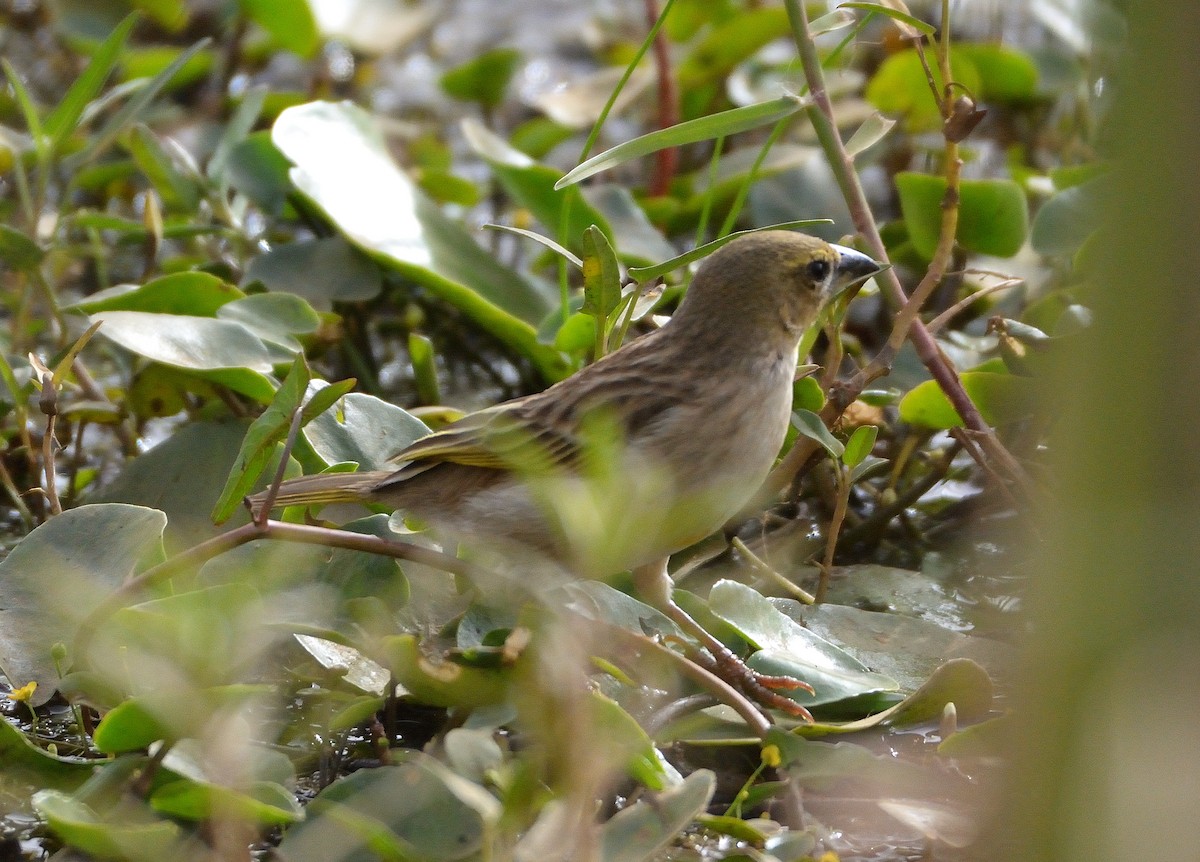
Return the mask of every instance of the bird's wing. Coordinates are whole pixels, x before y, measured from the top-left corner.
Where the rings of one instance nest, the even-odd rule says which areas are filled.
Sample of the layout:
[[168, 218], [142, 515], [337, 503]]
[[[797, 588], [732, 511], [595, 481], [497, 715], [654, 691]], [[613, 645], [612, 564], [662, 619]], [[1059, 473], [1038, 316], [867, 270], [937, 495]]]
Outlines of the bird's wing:
[[443, 429], [414, 442], [390, 459], [403, 465], [395, 476], [396, 481], [407, 478], [440, 463], [452, 463], [495, 470], [540, 471], [569, 463], [577, 454], [578, 444], [571, 433], [537, 421], [537, 417], [522, 409], [524, 398], [471, 414]]

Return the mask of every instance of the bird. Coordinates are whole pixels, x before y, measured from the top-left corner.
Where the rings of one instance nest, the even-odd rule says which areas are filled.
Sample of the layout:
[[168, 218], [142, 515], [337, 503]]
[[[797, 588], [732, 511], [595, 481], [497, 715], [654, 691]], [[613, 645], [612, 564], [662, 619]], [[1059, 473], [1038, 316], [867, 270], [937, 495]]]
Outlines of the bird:
[[[580, 577], [604, 577], [632, 570], [636, 593], [696, 636], [739, 689], [766, 704], [808, 716], [801, 706], [775, 693], [778, 688], [808, 687], [794, 680], [756, 675], [673, 601], [666, 558], [718, 530], [759, 491], [783, 445], [791, 414], [798, 345], [832, 295], [881, 271], [869, 255], [796, 231], [766, 230], [737, 237], [703, 260], [676, 311], [663, 326], [628, 343], [545, 390], [475, 412], [405, 447], [393, 457], [395, 469], [305, 476], [283, 482], [272, 502], [276, 506], [361, 502], [379, 504], [418, 518], [439, 535], [462, 543], [546, 556]], [[270, 496], [265, 491], [246, 500], [257, 519]]]

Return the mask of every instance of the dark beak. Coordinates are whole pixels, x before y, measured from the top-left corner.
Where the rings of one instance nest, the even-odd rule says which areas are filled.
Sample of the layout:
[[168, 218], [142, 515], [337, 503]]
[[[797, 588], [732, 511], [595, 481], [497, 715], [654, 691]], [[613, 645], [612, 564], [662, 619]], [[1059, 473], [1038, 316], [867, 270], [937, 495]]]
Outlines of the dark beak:
[[836, 244], [832, 246], [839, 253], [839, 262], [834, 282], [834, 291], [836, 292], [863, 281], [883, 270], [882, 266], [870, 257], [856, 250]]

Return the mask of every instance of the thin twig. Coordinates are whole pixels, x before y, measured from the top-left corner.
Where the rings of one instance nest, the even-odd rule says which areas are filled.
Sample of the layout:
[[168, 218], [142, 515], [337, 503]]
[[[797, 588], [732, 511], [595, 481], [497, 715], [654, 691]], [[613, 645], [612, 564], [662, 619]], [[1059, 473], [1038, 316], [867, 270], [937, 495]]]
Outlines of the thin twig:
[[996, 292], [1020, 285], [1025, 283], [1024, 279], [1013, 278], [1001, 283], [992, 285], [979, 289], [950, 306], [926, 324], [926, 329], [935, 334], [959, 313], [979, 299]]
[[269, 520], [261, 524], [251, 522], [205, 541], [147, 570], [138, 576], [130, 579], [103, 600], [81, 624], [76, 637], [74, 654], [78, 657], [85, 655], [99, 625], [128, 602], [152, 587], [166, 581], [180, 573], [199, 566], [222, 553], [259, 539], [272, 539], [358, 551], [407, 560], [471, 579], [481, 574], [475, 566], [454, 556], [409, 542], [394, 541], [377, 536], [314, 526]]
[[814, 604], [817, 600], [813, 595], [804, 590], [781, 573], [777, 571], [756, 554], [738, 537], [733, 537], [731, 544], [747, 561], [755, 570], [777, 585], [781, 587], [802, 603], [810, 605]]
[[[647, 23], [656, 30], [653, 44], [658, 85], [657, 98], [658, 117], [657, 124], [659, 129], [666, 129], [678, 124], [680, 117], [678, 94], [670, 62], [669, 46], [657, 23], [666, 16], [658, 13], [656, 0], [645, 0]], [[660, 196], [668, 193], [679, 159], [678, 147], [665, 147], [656, 154], [655, 169], [648, 188], [649, 195]]]

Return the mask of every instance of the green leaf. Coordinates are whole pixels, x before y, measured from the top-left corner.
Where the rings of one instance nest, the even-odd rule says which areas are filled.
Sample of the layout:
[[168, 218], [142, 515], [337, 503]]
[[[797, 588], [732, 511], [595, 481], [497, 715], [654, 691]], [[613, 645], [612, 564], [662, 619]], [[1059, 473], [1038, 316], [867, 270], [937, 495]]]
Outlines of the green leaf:
[[291, 353], [299, 352], [302, 346], [295, 336], [316, 332], [320, 325], [320, 318], [314, 309], [302, 298], [290, 293], [279, 292], [251, 295], [231, 301], [217, 310], [216, 315], [218, 319], [240, 323], [266, 343], [279, 345]]
[[685, 96], [692, 91], [697, 91], [722, 81], [741, 63], [749, 59], [767, 44], [789, 34], [789, 23], [785, 7], [780, 6], [744, 9], [712, 27], [697, 43], [679, 66], [676, 73], [680, 92]]
[[869, 425], [857, 427], [847, 442], [842, 457], [843, 463], [848, 467], [853, 468], [859, 465], [872, 452], [879, 430], [877, 426]]
[[292, 187], [288, 174], [290, 167], [289, 161], [273, 143], [270, 131], [253, 132], [231, 147], [222, 175], [232, 188], [246, 196], [267, 214], [276, 215], [281, 214]]
[[843, 444], [833, 436], [817, 414], [805, 409], [800, 409], [793, 412], [791, 422], [800, 434], [819, 443], [833, 458], [841, 458], [845, 450]]
[[18, 230], [5, 224], [0, 224], [0, 259], [13, 269], [27, 271], [36, 268], [42, 261], [44, 253], [37, 243]]
[[70, 642], [77, 626], [101, 596], [115, 589], [139, 568], [163, 559], [163, 531], [168, 519], [162, 512], [138, 506], [114, 505], [86, 505], [66, 511], [44, 523], [23, 539], [0, 564], [0, 670], [14, 685], [36, 680], [39, 686], [31, 702], [38, 707], [54, 694], [59, 674], [50, 654], [54, 642]]
[[747, 662], [762, 673], [789, 675], [812, 684], [815, 695], [802, 691], [786, 695], [807, 707], [824, 706], [873, 693], [896, 691], [898, 684], [889, 677], [872, 672], [863, 664], [835, 645], [817, 636], [776, 609], [769, 600], [748, 586], [729, 580], [722, 580], [715, 585], [709, 595], [709, 605], [713, 613], [732, 626], [758, 650]]
[[44, 129], [50, 140], [50, 153], [58, 153], [66, 139], [73, 134], [85, 109], [96, 97], [116, 65], [129, 34], [137, 20], [137, 16], [131, 14], [124, 19], [96, 49], [84, 70], [72, 84], [62, 99], [46, 119]]
[[264, 85], [257, 85], [246, 90], [232, 118], [226, 123], [207, 166], [207, 175], [219, 184], [224, 185], [230, 156], [234, 149], [245, 140], [250, 133], [261, 112], [268, 90]]
[[212, 512], [212, 520], [219, 524], [228, 519], [241, 504], [243, 499], [258, 482], [276, 455], [276, 446], [286, 439], [295, 412], [304, 404], [301, 422], [309, 421], [327, 409], [339, 398], [350, 390], [356, 381], [351, 379], [328, 385], [313, 392], [306, 402], [311, 376], [304, 358], [300, 353], [269, 407], [251, 424], [223, 489]]
[[530, 239], [540, 244], [563, 257], [574, 266], [582, 268], [583, 264], [582, 260], [573, 253], [553, 240], [535, 232], [519, 228], [498, 224], [484, 224], [485, 228], [507, 232]]
[[320, 45], [320, 37], [315, 19], [308, 0], [291, 0], [285, 3], [278, 0], [238, 0], [246, 15], [270, 34], [281, 47], [298, 55], [304, 59], [312, 59]]
[[[1028, 207], [1022, 188], [1010, 179], [961, 180], [957, 242], [968, 251], [1001, 257], [1010, 257], [1019, 252], [1029, 231]], [[912, 172], [901, 172], [895, 176], [905, 223], [914, 247], [926, 259], [930, 259], [936, 248], [941, 228], [942, 206], [947, 186], [945, 178]]]
[[167, 315], [191, 315], [211, 318], [224, 304], [246, 296], [239, 290], [213, 274], [196, 271], [188, 271], [163, 276], [150, 281], [141, 286], [121, 285], [94, 294], [65, 308], [90, 314], [107, 311], [135, 311]]
[[436, 358], [433, 343], [428, 337], [415, 332], [408, 335], [408, 349], [419, 399], [424, 404], [439, 404], [441, 400], [438, 381]]
[[582, 311], [596, 318], [602, 330], [606, 320], [621, 298], [621, 288], [619, 266], [615, 252], [602, 231], [593, 224], [584, 233], [583, 250], [584, 303]]
[[600, 833], [600, 859], [604, 862], [642, 862], [654, 858], [673, 841], [701, 814], [706, 810], [715, 790], [716, 778], [709, 769], [697, 769], [679, 784], [653, 796], [639, 801], [621, 810], [604, 824]]
[[124, 106], [112, 116], [88, 142], [84, 148], [64, 161], [64, 166], [69, 170], [77, 170], [107, 149], [139, 116], [185, 65], [204, 50], [211, 40], [206, 37], [180, 53], [161, 71], [136, 92]]
[[[992, 372], [966, 372], [959, 375], [963, 386], [985, 420], [993, 426], [1026, 418], [1033, 414], [1036, 404], [1036, 385], [1031, 378]], [[961, 418], [934, 380], [922, 382], [911, 390], [900, 400], [899, 413], [902, 420], [911, 424], [938, 429], [947, 429], [963, 425]]]
[[[178, 553], [222, 531], [211, 522], [210, 514], [233, 464], [245, 435], [247, 422], [218, 423], [201, 421], [184, 425], [169, 438], [127, 463], [119, 475], [96, 494], [96, 501], [131, 503], [154, 507], [168, 518], [164, 541], [169, 552]], [[239, 523], [249, 522], [248, 514], [240, 513], [237, 517]]]
[[394, 466], [391, 460], [401, 449], [430, 433], [430, 429], [416, 417], [400, 408], [371, 395], [351, 392], [342, 398], [336, 410], [325, 410], [305, 426], [302, 433], [317, 455], [328, 465], [349, 462], [356, 462], [361, 470], [378, 470]]
[[47, 157], [43, 128], [35, 105], [20, 75], [10, 64], [7, 59], [0, 58], [0, 65], [8, 79], [34, 145], [34, 149], [41, 161]]
[[298, 295], [323, 308], [329, 308], [333, 302], [353, 302], [373, 299], [381, 292], [383, 281], [379, 266], [339, 235], [316, 240], [281, 244], [252, 260], [246, 270], [244, 282], [259, 281], [271, 291], [282, 291]]
[[200, 189], [195, 181], [180, 171], [157, 137], [148, 127], [140, 123], [135, 125], [127, 143], [130, 153], [146, 178], [150, 181], [168, 209], [185, 211], [191, 214], [195, 209], [200, 197]]
[[1049, 256], [1073, 255], [1104, 222], [1104, 213], [1109, 212], [1113, 199], [1113, 186], [1109, 177], [1101, 177], [1061, 191], [1042, 204], [1033, 221], [1031, 240], [1032, 247], [1041, 254]]
[[33, 806], [57, 837], [66, 844], [99, 859], [118, 859], [130, 862], [149, 862], [184, 856], [182, 829], [173, 822], [146, 817], [140, 822], [133, 815], [138, 805], [125, 812], [126, 816], [119, 822], [104, 822], [91, 807], [57, 790], [41, 790], [34, 794], [31, 801]]
[[771, 101], [732, 109], [689, 121], [633, 139], [590, 158], [570, 171], [555, 184], [556, 190], [571, 185], [591, 176], [636, 158], [664, 149], [724, 137], [777, 122], [796, 113], [807, 105], [805, 100], [789, 94]]
[[281, 856], [293, 862], [327, 862], [332, 859], [463, 860], [476, 857], [499, 816], [498, 805], [481, 787], [460, 777], [429, 756], [413, 751], [393, 754], [393, 765], [359, 771], [330, 784], [308, 805], [308, 818], [286, 831], [278, 850]]
[[[865, 94], [868, 101], [882, 112], [902, 116], [906, 127], [911, 132], [929, 131], [940, 127], [942, 120], [939, 108], [929, 85], [925, 70], [915, 49], [909, 49], [889, 55], [868, 83]], [[977, 93], [980, 86], [979, 73], [970, 59], [954, 46], [951, 51], [951, 71], [954, 81], [966, 87], [969, 92]], [[942, 93], [943, 85], [936, 63], [931, 63], [934, 81], [938, 93]]]
[[456, 306], [476, 324], [531, 361], [547, 379], [557, 380], [568, 372], [565, 359], [538, 340], [534, 326], [550, 308], [550, 296], [505, 267], [479, 246], [460, 224], [449, 219], [421, 193], [391, 159], [381, 132], [367, 113], [348, 103], [314, 103], [287, 109], [279, 117], [272, 131], [275, 143], [296, 165], [290, 174], [297, 188], [320, 207], [348, 239], [444, 301]]
[[485, 52], [461, 65], [451, 69], [444, 73], [440, 80], [443, 90], [451, 96], [460, 100], [476, 102], [486, 108], [494, 108], [502, 102], [510, 82], [521, 60], [521, 52], [510, 48], [498, 48]]
[[95, 768], [95, 760], [91, 758], [65, 757], [53, 754], [30, 741], [28, 737], [8, 721], [0, 721], [0, 759], [4, 764], [4, 782], [15, 781], [38, 787], [67, 791], [73, 791], [89, 779]]
[[598, 225], [611, 238], [612, 233], [603, 215], [586, 200], [578, 188], [559, 189], [556, 184], [563, 176], [556, 168], [538, 164], [478, 122], [468, 118], [461, 123], [465, 140], [478, 155], [488, 162], [494, 176], [517, 203], [528, 210], [549, 231], [560, 231], [565, 211], [567, 218], [563, 239], [570, 247], [578, 249], [584, 231], [593, 224]]
[[986, 101], [1006, 103], [1023, 103], [1033, 98], [1037, 95], [1038, 73], [1036, 63], [1025, 53], [1001, 43], [960, 43], [954, 47], [973, 63], [980, 75], [980, 88], [975, 93], [976, 98]]
[[133, 311], [103, 311], [92, 316], [92, 321], [102, 321], [101, 334], [135, 354], [172, 366], [195, 370], [222, 369], [247, 369], [268, 373], [280, 359], [277, 353], [268, 349], [264, 342], [239, 323], [187, 315], [170, 315]]

